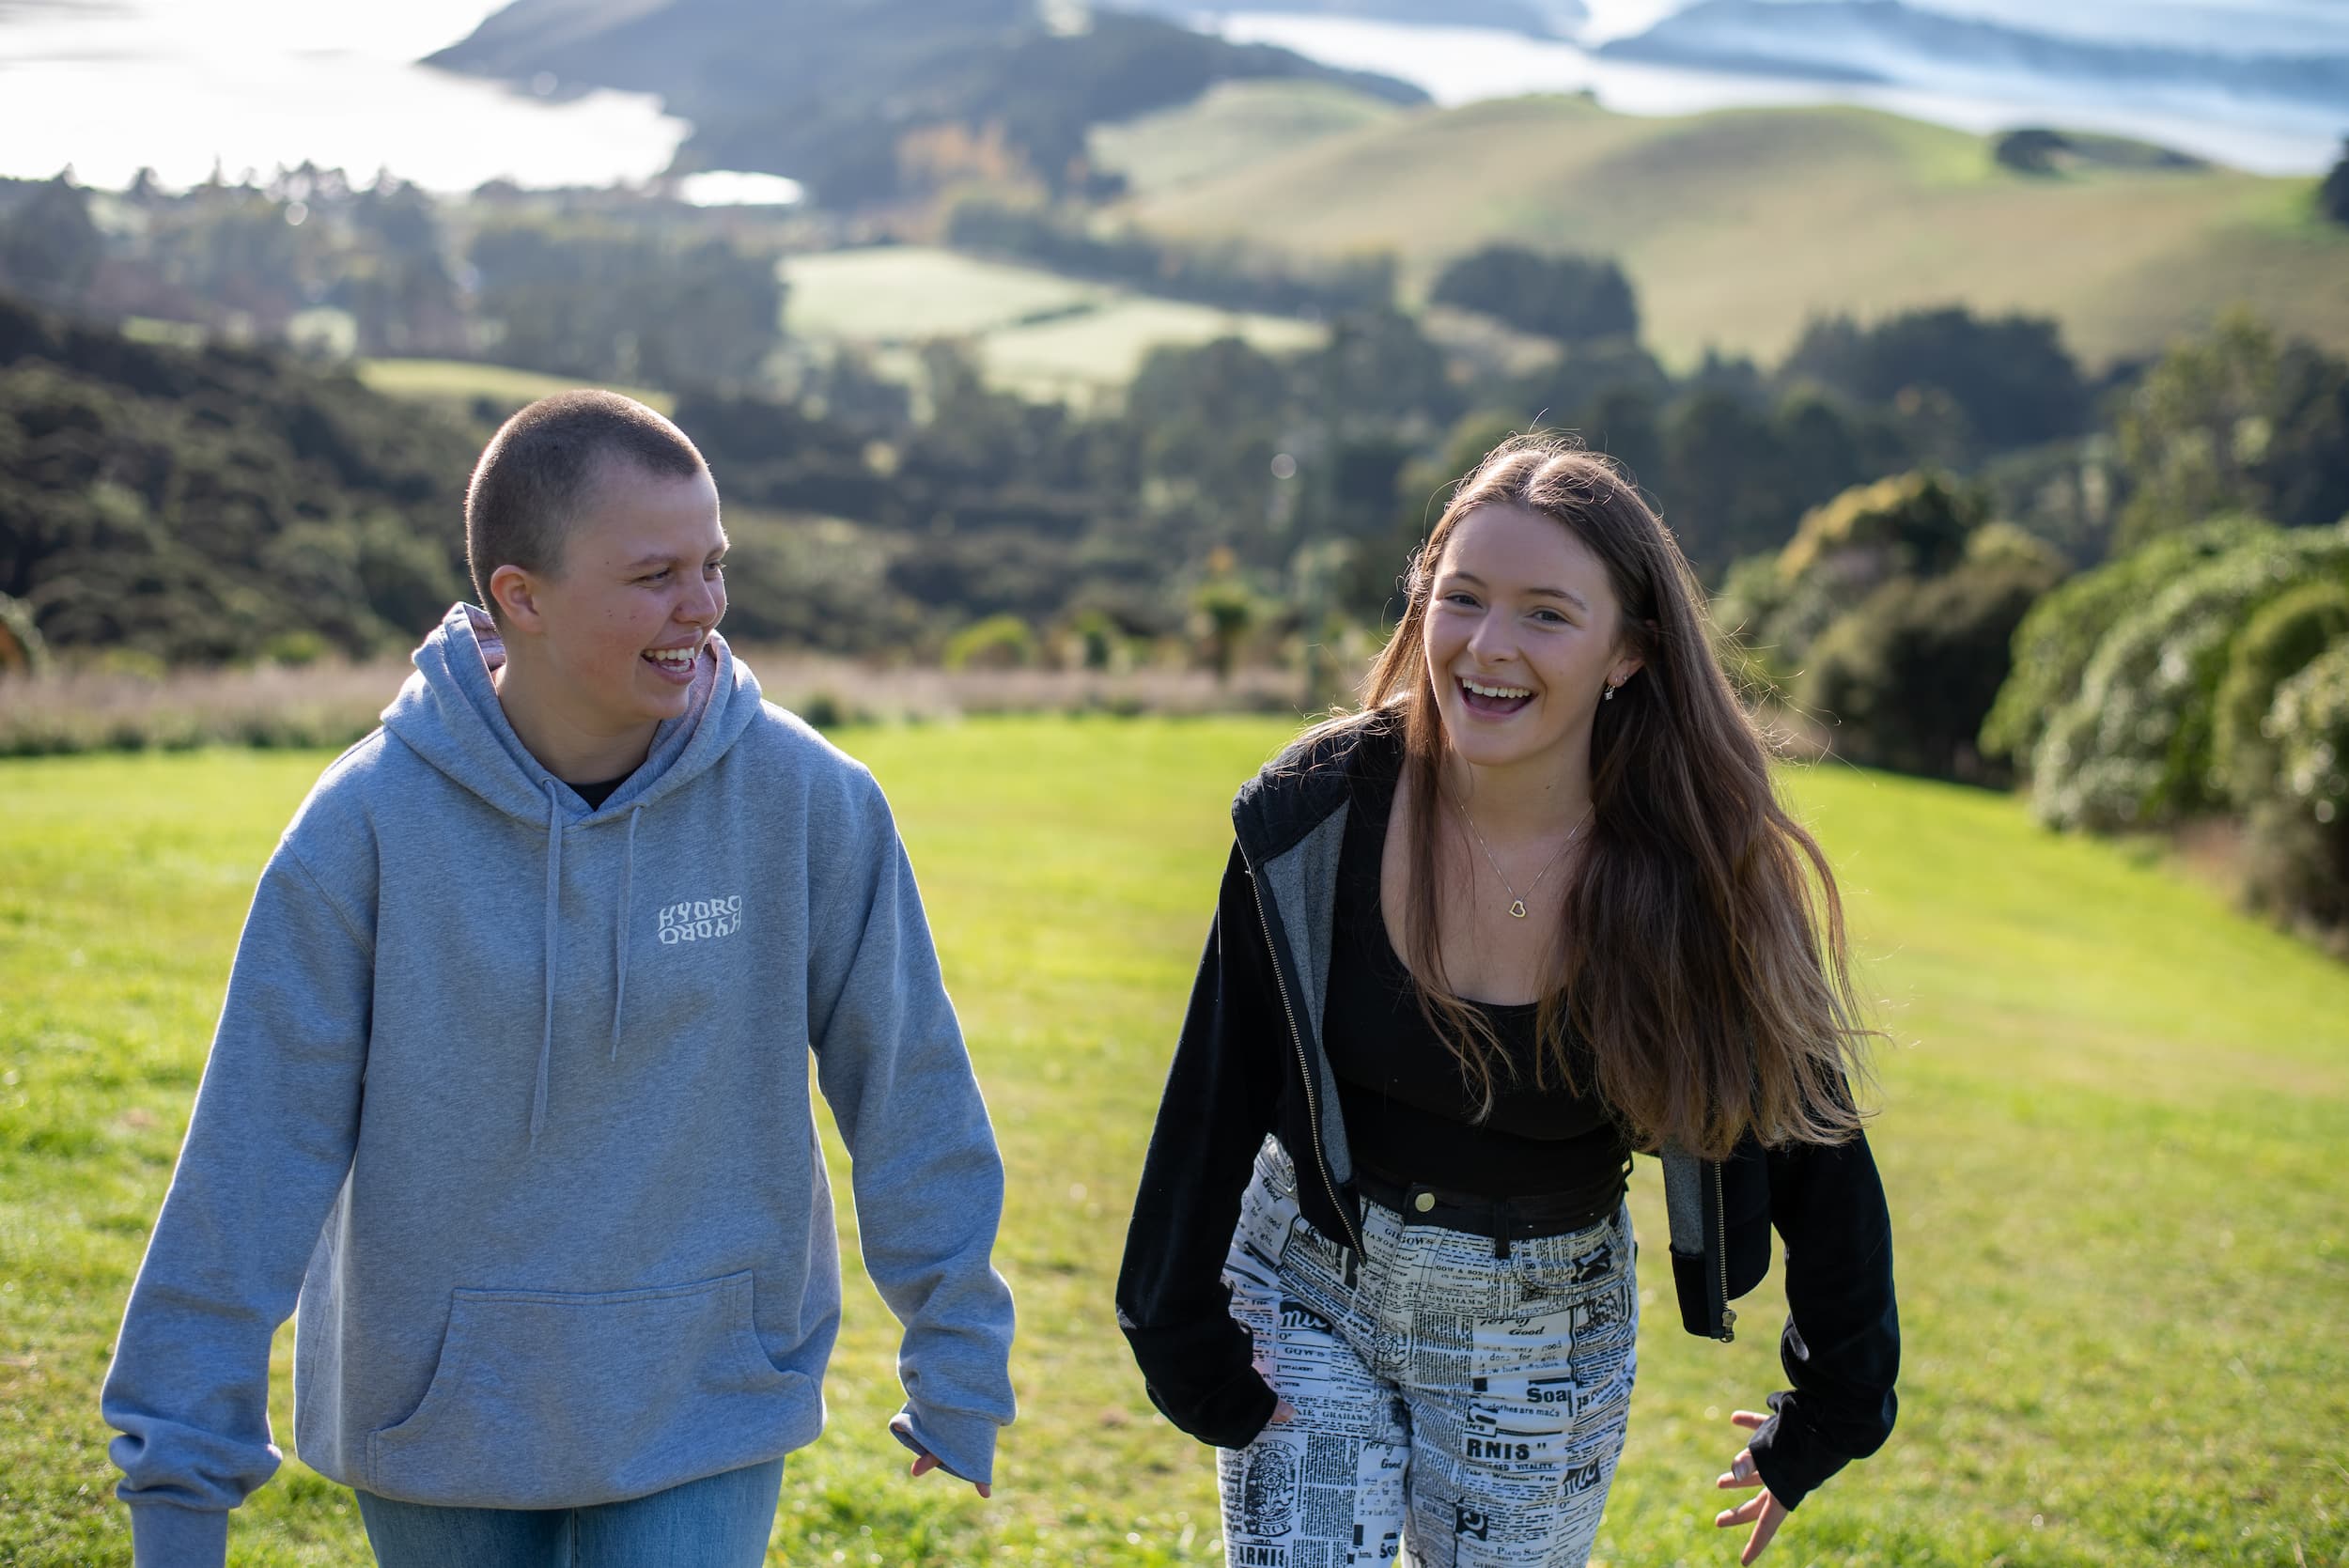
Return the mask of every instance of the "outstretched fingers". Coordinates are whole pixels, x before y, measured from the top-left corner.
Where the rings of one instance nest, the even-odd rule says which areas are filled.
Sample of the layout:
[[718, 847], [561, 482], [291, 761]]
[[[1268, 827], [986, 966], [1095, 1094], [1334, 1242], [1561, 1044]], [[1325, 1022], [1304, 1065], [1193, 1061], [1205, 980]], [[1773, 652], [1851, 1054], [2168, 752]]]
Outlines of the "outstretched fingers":
[[[1717, 1514], [1716, 1528], [1730, 1529], [1748, 1524], [1753, 1528], [1738, 1557], [1741, 1568], [1749, 1568], [1771, 1542], [1789, 1511], [1764, 1486], [1750, 1448], [1739, 1451], [1729, 1470], [1716, 1480], [1717, 1490], [1764, 1487], [1755, 1496]], [[1730, 1417], [1735, 1425], [1749, 1432], [1758, 1429], [1770, 1419], [1765, 1414], [1738, 1410]]]

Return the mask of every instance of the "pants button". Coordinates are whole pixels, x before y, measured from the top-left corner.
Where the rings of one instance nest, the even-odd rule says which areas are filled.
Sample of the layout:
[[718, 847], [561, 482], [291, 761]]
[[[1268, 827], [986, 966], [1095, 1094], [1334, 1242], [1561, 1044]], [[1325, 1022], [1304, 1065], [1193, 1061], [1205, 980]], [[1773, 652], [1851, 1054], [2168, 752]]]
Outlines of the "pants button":
[[1424, 1213], [1431, 1211], [1436, 1204], [1436, 1200], [1431, 1192], [1422, 1191], [1412, 1199], [1413, 1206], [1418, 1212]]

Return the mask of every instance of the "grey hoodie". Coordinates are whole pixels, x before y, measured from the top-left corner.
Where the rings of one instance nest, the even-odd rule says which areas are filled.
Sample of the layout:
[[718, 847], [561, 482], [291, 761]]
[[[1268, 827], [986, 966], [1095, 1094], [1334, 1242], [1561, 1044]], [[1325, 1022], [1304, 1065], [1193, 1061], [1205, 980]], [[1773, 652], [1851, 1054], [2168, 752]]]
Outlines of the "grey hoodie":
[[459, 605], [427, 642], [382, 726], [327, 769], [269, 861], [247, 919], [185, 1145], [131, 1298], [102, 1399], [141, 1563], [221, 1562], [228, 1511], [276, 1469], [265, 1399], [271, 1332], [297, 1306], [295, 1440], [304, 1461], [332, 1478], [399, 1500], [532, 1509], [620, 1500], [781, 1455], [816, 1438], [841, 1298], [832, 1205], [811, 1110], [809, 1063], [852, 1154], [854, 1195], [866, 1269], [905, 1328], [900, 1367], [915, 1436], [957, 1475], [989, 1481], [997, 1427], [1012, 1420], [1010, 1294], [988, 1262], [1002, 1205], [1002, 1167], [892, 815], [870, 773], [777, 707], [713, 635], [684, 717], [661, 726], [646, 762], [596, 811], [533, 760], [506, 722], [490, 678], [504, 653], [486, 616]]

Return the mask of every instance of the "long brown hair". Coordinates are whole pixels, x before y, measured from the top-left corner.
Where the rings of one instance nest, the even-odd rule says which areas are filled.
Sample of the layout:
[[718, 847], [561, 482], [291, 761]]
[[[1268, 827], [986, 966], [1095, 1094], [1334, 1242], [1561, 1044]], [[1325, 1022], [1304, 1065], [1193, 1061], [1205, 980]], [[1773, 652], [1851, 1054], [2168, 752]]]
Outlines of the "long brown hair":
[[1849, 1083], [1865, 1073], [1866, 1029], [1851, 982], [1841, 899], [1823, 852], [1776, 798], [1766, 746], [1718, 661], [1702, 590], [1670, 530], [1612, 462], [1551, 435], [1507, 440], [1461, 482], [1408, 569], [1407, 611], [1366, 682], [1366, 706], [1399, 716], [1411, 798], [1408, 941], [1423, 1010], [1489, 1110], [1495, 1082], [1512, 1071], [1488, 1021], [1445, 982], [1438, 931], [1437, 852], [1446, 737], [1422, 648], [1435, 567], [1460, 520], [1485, 505], [1513, 505], [1557, 521], [1600, 558], [1622, 610], [1624, 638], [1643, 664], [1596, 712], [1590, 746], [1592, 813], [1571, 865], [1562, 938], [1538, 1011], [1536, 1080], [1585, 1087], [1569, 1040], [1578, 1037], [1599, 1096], [1642, 1148], [1669, 1143], [1720, 1158], [1749, 1131], [1766, 1143], [1844, 1141], [1861, 1124]]

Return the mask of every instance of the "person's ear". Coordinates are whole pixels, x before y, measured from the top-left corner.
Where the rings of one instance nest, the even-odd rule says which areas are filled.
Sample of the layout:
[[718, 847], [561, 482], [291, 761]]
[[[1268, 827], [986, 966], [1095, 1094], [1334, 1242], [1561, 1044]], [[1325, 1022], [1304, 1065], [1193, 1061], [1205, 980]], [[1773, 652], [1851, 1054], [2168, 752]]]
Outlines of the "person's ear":
[[[1610, 671], [1609, 685], [1618, 687], [1629, 679], [1644, 666], [1644, 658], [1635, 650], [1634, 639], [1626, 636], [1620, 640], [1623, 645], [1621, 655]], [[1657, 634], [1658, 625], [1654, 619], [1643, 621], [1650, 642]]]
[[544, 619], [537, 599], [538, 581], [524, 568], [511, 563], [495, 567], [487, 586], [498, 612], [496, 618], [504, 625], [533, 634], [544, 631]]

